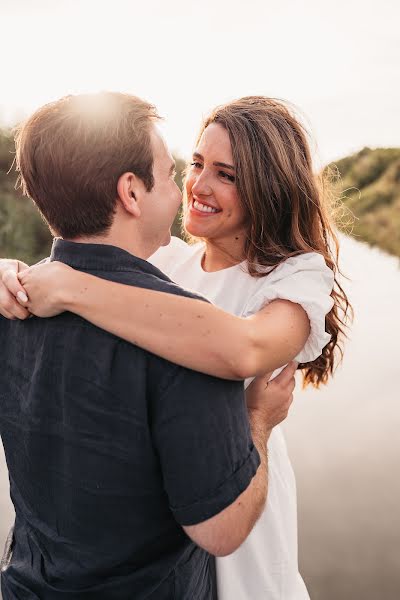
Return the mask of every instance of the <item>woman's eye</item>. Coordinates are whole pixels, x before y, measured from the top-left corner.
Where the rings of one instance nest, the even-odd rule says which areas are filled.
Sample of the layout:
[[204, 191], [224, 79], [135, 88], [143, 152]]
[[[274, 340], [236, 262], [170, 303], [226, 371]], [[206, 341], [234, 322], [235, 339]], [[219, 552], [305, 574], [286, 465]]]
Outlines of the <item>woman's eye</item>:
[[196, 161], [195, 161], [191, 163], [190, 162], [191, 166], [193, 166], [195, 168], [201, 168], [202, 166], [202, 164]]
[[233, 183], [235, 182], [235, 176], [232, 175], [222, 171], [220, 171], [219, 174], [221, 177]]

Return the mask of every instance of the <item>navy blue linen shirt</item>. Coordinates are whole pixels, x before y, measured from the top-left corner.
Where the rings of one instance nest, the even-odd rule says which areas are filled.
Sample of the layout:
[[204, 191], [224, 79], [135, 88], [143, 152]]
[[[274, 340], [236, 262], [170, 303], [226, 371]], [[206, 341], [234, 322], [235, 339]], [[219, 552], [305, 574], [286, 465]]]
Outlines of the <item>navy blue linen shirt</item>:
[[[250, 435], [242, 383], [225, 381], [183, 368], [128, 343], [68, 312], [50, 319], [33, 318], [25, 322], [9, 321], [0, 317], [1, 360], [0, 379], [0, 429], [10, 476], [10, 491], [16, 514], [12, 554], [2, 575], [3, 599], [151, 600], [168, 599], [202, 600], [211, 598], [210, 557], [187, 537], [181, 525], [195, 524], [213, 516], [233, 502], [248, 485], [260, 462]], [[175, 285], [154, 266], [114, 246], [55, 241], [51, 258], [108, 280], [186, 296], [194, 296]]]

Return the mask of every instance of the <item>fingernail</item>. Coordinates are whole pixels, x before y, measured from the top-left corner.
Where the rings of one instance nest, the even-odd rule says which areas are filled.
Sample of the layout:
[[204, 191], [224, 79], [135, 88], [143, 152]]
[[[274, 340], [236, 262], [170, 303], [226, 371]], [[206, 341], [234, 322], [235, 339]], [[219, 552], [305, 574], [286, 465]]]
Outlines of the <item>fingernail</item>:
[[17, 293], [17, 297], [20, 301], [25, 303], [28, 302], [28, 298], [26, 294], [24, 292], [20, 291]]

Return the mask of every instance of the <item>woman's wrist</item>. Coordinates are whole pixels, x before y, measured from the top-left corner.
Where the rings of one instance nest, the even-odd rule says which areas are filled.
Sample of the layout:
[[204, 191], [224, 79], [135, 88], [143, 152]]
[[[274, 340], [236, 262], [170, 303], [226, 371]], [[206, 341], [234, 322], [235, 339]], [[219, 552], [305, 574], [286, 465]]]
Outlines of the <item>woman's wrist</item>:
[[83, 273], [65, 265], [60, 268], [60, 273], [55, 276], [56, 285], [54, 293], [53, 300], [55, 307], [62, 311], [76, 312], [74, 309], [78, 307], [78, 301], [80, 296], [82, 296], [81, 290], [83, 289], [84, 283], [82, 280]]

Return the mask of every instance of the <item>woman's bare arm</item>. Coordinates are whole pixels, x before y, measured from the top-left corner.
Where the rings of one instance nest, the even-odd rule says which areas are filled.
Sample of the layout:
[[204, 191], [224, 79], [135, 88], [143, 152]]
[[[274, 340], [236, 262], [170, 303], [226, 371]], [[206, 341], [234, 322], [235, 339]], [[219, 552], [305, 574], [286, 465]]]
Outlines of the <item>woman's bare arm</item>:
[[276, 300], [256, 314], [247, 318], [236, 317], [208, 303], [180, 296], [110, 282], [72, 269], [56, 262], [34, 267], [19, 274], [20, 281], [29, 298], [29, 302], [22, 304], [37, 316], [50, 316], [66, 310], [76, 313], [97, 326], [164, 358], [188, 368], [228, 379], [243, 379], [272, 371], [294, 359], [303, 347], [308, 337], [310, 327], [307, 315], [301, 306], [284, 300]]

